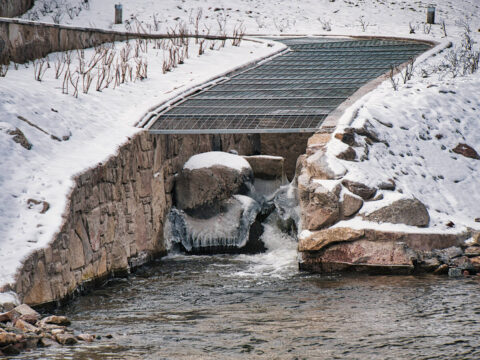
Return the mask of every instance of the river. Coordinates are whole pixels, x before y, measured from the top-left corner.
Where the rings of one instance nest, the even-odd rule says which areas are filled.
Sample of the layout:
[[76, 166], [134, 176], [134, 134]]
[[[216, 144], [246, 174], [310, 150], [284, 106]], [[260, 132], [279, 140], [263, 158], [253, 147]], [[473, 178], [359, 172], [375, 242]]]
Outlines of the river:
[[82, 343], [72, 347], [52, 347], [24, 353], [16, 358], [23, 359], [311, 359], [480, 359], [480, 277], [456, 279], [433, 275], [411, 276], [385, 276], [345, 275], [325, 276], [302, 273], [297, 270], [296, 243], [269, 226], [264, 236], [269, 249], [265, 254], [251, 255], [188, 256], [178, 254], [168, 256], [124, 279], [114, 279], [104, 287], [76, 299], [57, 311], [71, 318], [75, 331], [97, 334], [102, 338], [92, 343]]

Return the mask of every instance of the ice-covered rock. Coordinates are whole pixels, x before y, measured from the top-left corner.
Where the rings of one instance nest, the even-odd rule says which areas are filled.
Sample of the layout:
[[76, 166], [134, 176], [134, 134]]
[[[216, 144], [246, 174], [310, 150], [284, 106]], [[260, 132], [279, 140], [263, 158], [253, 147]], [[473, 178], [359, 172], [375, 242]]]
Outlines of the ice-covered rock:
[[177, 177], [175, 183], [175, 204], [177, 208], [189, 212], [197, 210], [197, 214], [204, 214], [207, 216], [217, 212], [217, 208], [220, 203], [235, 194], [249, 194], [253, 185], [253, 172], [248, 162], [240, 156], [222, 152], [208, 152], [193, 156], [186, 162], [181, 173]]
[[172, 242], [172, 245], [180, 245], [181, 248], [189, 253], [246, 252], [252, 252], [264, 250], [263, 245], [258, 241], [262, 231], [261, 224], [256, 223], [257, 217], [261, 212], [262, 209], [259, 203], [249, 197], [241, 195], [234, 195], [233, 197], [222, 202], [218, 213], [208, 218], [196, 218], [189, 215], [184, 211], [174, 208], [169, 212], [166, 238]]

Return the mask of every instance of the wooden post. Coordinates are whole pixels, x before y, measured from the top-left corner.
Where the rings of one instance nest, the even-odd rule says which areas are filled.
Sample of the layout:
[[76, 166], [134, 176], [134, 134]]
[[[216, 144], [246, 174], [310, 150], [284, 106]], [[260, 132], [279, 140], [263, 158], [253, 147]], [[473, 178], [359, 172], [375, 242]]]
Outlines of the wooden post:
[[427, 9], [427, 24], [434, 24], [435, 22], [435, 7], [433, 6], [429, 6]]
[[115, 7], [115, 24], [121, 24], [123, 22], [122, 17], [122, 5], [120, 4], [116, 4]]

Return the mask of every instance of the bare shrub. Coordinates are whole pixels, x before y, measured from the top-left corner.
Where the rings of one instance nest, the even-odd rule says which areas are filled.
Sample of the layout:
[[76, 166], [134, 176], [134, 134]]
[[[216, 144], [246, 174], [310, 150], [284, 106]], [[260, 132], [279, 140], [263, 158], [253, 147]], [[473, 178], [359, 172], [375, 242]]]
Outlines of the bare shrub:
[[34, 73], [34, 79], [37, 81], [41, 82], [46, 71], [47, 71], [50, 66], [48, 60], [48, 58], [43, 58], [45, 59], [41, 59], [35, 60], [33, 61]]

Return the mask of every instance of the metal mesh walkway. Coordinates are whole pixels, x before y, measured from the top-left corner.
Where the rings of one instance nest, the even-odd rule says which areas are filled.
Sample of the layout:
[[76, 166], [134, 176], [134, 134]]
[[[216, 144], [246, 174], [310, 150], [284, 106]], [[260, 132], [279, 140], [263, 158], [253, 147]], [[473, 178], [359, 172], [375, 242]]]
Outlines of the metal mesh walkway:
[[191, 96], [159, 114], [150, 129], [150, 133], [242, 133], [277, 132], [313, 132], [318, 128], [329, 113], [367, 82], [389, 71], [392, 66], [398, 66], [430, 48], [427, 44], [393, 40], [362, 40], [307, 38], [280, 39], [291, 50], [269, 61], [230, 75], [226, 80]]

